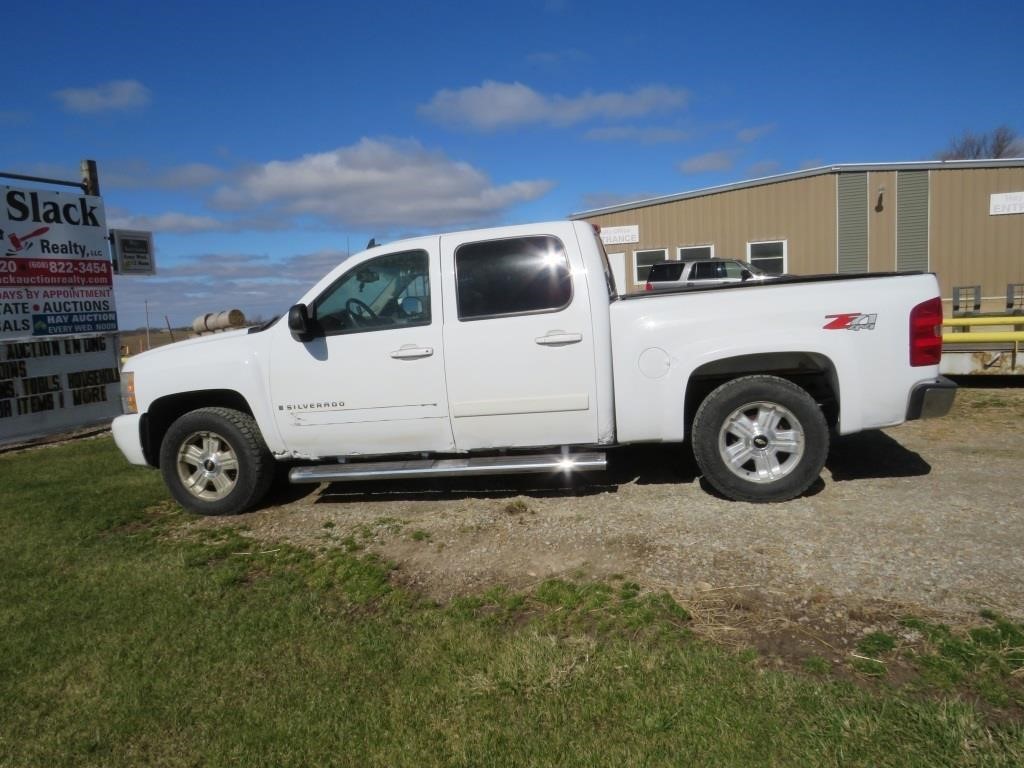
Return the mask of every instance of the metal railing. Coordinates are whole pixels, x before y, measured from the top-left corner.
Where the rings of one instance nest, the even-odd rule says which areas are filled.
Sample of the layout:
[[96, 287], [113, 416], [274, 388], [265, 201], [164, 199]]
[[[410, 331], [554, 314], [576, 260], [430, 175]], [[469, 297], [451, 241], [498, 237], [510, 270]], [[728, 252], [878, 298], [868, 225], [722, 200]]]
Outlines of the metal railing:
[[[951, 333], [943, 332], [943, 344], [976, 343], [1003, 343], [1008, 342], [1016, 344], [1024, 343], [1024, 331], [1017, 328], [1024, 325], [1024, 315], [989, 315], [983, 316], [948, 318], [944, 319], [942, 323], [943, 327], [956, 329]], [[1012, 326], [1015, 330], [1009, 331], [973, 331], [973, 327], [997, 327], [1000, 326]]]

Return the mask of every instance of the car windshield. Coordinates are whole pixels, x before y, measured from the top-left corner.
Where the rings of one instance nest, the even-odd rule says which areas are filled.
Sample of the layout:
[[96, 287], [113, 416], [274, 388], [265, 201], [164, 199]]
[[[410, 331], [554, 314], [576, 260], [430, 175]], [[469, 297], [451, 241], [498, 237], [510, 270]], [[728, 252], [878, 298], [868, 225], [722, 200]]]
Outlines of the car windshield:
[[747, 263], [743, 265], [748, 271], [756, 277], [778, 277], [779, 275], [771, 273], [757, 267], [752, 264]]

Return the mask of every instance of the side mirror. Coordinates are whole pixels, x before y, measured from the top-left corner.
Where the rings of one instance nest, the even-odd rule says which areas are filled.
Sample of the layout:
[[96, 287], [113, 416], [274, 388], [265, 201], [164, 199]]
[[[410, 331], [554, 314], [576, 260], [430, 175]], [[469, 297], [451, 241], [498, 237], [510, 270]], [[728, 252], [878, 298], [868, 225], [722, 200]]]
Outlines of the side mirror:
[[741, 276], [741, 282], [745, 282], [749, 280], [754, 279], [752, 273], [747, 270], [743, 270]]
[[305, 304], [296, 304], [289, 309], [288, 316], [288, 326], [295, 341], [305, 342], [311, 340], [312, 336], [307, 308]]

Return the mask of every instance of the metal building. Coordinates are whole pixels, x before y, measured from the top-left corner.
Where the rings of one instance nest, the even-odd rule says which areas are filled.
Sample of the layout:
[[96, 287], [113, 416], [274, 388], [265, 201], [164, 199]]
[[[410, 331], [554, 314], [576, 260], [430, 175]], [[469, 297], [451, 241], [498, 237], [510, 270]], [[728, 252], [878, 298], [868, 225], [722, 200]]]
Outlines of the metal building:
[[1007, 284], [1024, 284], [1024, 158], [1004, 160], [952, 161], [835, 165], [794, 172], [581, 212], [572, 216], [599, 225], [622, 293], [642, 291], [649, 265], [658, 261], [712, 256], [747, 261], [773, 272], [807, 274], [926, 270], [937, 273], [948, 315], [954, 286], [981, 285], [984, 311], [1005, 311]]

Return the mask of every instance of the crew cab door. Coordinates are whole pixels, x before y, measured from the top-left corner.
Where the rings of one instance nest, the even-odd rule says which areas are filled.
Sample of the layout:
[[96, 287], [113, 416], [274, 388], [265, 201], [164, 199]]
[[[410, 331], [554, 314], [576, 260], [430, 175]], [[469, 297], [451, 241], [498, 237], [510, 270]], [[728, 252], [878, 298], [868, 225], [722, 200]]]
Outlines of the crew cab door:
[[554, 225], [551, 235], [526, 234], [479, 241], [472, 232], [441, 236], [442, 267], [444, 271], [445, 361], [452, 426], [457, 448], [462, 451], [498, 447], [517, 447], [597, 443], [597, 415], [594, 344], [585, 272], [582, 266], [572, 226]]
[[316, 457], [452, 450], [454, 446], [449, 422], [445, 386], [440, 301], [434, 301], [433, 287], [440, 285], [438, 238], [425, 238], [400, 251], [365, 257], [342, 273], [307, 304], [313, 338], [304, 342], [294, 340], [286, 330], [275, 335], [270, 364], [272, 400], [280, 433], [289, 450], [301, 455]]

